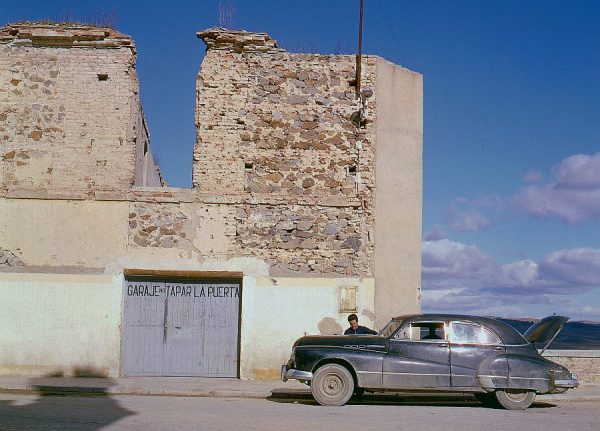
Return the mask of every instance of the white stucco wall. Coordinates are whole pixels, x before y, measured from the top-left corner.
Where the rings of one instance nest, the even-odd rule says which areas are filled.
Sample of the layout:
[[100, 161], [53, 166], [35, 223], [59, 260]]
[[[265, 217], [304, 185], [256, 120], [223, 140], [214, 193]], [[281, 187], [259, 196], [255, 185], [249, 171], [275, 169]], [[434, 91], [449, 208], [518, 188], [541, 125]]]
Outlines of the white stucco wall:
[[0, 248], [11, 251], [27, 266], [49, 267], [68, 266], [103, 268], [120, 256], [124, 254], [127, 246], [127, 226], [129, 203], [124, 201], [117, 202], [74, 200], [10, 199], [0, 199]]
[[293, 342], [304, 334], [313, 335], [330, 335], [334, 333], [341, 334], [348, 326], [347, 317], [351, 312], [340, 312], [340, 287], [356, 286], [356, 313], [359, 317], [360, 324], [375, 329], [374, 322], [374, 280], [370, 278], [361, 280], [354, 278], [258, 278], [247, 276], [243, 278], [241, 327], [240, 378], [245, 379], [275, 379], [279, 377], [281, 365], [289, 359]]
[[420, 312], [422, 196], [423, 84], [423, 76], [380, 58], [377, 64], [376, 100], [377, 104], [376, 150], [375, 229], [375, 276], [376, 282], [375, 305], [378, 324], [383, 324], [396, 315]]
[[119, 372], [121, 306], [122, 297], [121, 275], [0, 273], [0, 374], [25, 375], [57, 374], [72, 375], [83, 371], [96, 375], [117, 376]]
[[41, 199], [0, 199], [0, 248], [11, 252], [22, 261], [22, 266], [8, 267], [0, 275], [0, 374], [46, 375], [55, 373], [68, 375], [84, 370], [100, 375], [116, 376], [120, 374], [121, 351], [122, 288], [123, 272], [128, 269], [170, 271], [174, 273], [202, 273], [217, 272], [237, 277], [243, 273], [240, 336], [240, 377], [245, 378], [278, 378], [280, 365], [288, 359], [292, 342], [304, 334], [323, 334], [342, 333], [347, 326], [348, 311], [340, 312], [340, 287], [356, 288], [356, 309], [361, 324], [375, 328], [374, 280], [357, 278], [269, 277], [269, 265], [256, 257], [239, 257], [231, 259], [207, 259], [194, 251], [175, 248], [135, 247], [128, 245], [127, 226], [130, 203], [126, 201], [100, 201]]

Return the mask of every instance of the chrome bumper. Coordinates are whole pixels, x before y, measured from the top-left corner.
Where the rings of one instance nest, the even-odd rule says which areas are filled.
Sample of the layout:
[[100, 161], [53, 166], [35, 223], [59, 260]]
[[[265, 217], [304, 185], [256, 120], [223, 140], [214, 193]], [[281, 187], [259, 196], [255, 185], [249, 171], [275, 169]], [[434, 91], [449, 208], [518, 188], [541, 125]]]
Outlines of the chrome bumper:
[[287, 364], [283, 364], [281, 370], [281, 381], [285, 382], [292, 379], [303, 381], [308, 381], [312, 380], [313, 374], [310, 372], [302, 371], [288, 368]]
[[557, 388], [564, 388], [568, 389], [571, 388], [575, 388], [579, 386], [578, 380], [573, 378], [571, 379], [563, 379], [555, 380], [553, 385]]

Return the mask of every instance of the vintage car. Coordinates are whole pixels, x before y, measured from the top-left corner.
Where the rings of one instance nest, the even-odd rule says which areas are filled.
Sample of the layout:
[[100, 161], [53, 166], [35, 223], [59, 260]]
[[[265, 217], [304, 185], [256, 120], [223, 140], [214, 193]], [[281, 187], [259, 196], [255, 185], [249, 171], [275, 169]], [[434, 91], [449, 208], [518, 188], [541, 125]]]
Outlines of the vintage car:
[[484, 404], [504, 407], [508, 409], [524, 409], [530, 406], [537, 394], [559, 393], [578, 386], [577, 376], [563, 366], [543, 358], [537, 348], [543, 352], [569, 319], [561, 316], [549, 316], [534, 324], [522, 335], [515, 329], [502, 321], [492, 318], [443, 314], [423, 314], [394, 317], [376, 336], [304, 336], [293, 343], [291, 358], [282, 368], [281, 380], [295, 379], [310, 385], [314, 399], [322, 405], [337, 406], [346, 404], [353, 394], [361, 394], [365, 391], [374, 392], [454, 392], [471, 393]]

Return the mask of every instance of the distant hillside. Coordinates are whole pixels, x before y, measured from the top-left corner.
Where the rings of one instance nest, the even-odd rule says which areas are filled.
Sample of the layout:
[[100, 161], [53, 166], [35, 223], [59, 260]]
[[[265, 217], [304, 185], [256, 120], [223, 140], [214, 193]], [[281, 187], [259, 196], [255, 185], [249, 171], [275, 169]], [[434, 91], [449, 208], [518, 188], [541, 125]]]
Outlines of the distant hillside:
[[[600, 350], [600, 323], [596, 322], [581, 322], [576, 321], [572, 322], [567, 322], [555, 340], [550, 344], [549, 349], [570, 350]], [[508, 319], [498, 318], [502, 321], [512, 326], [523, 334], [535, 321], [527, 319]]]

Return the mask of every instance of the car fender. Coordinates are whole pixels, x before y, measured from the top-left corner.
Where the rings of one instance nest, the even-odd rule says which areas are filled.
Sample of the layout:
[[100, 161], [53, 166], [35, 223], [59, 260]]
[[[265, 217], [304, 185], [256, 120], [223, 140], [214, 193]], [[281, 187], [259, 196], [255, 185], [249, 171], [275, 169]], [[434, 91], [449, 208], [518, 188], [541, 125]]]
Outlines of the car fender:
[[355, 379], [357, 386], [365, 388], [376, 388], [381, 386], [382, 378], [382, 367], [384, 352], [357, 346], [333, 347], [313, 349], [309, 346], [297, 348], [296, 353], [296, 364], [298, 368], [315, 373], [317, 369], [326, 364], [331, 363], [337, 363], [344, 366], [349, 369]]
[[550, 373], [553, 363], [540, 356], [520, 355], [508, 355], [508, 363], [509, 371], [508, 388], [517, 389], [526, 389], [533, 390], [539, 393], [547, 393], [553, 389], [553, 385], [550, 378]]
[[490, 357], [481, 362], [478, 371], [477, 377], [480, 384], [483, 389], [489, 392], [494, 391], [495, 389], [508, 387], [508, 375], [509, 371], [508, 362], [508, 356], [505, 354], [501, 354]]

